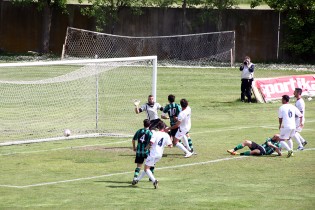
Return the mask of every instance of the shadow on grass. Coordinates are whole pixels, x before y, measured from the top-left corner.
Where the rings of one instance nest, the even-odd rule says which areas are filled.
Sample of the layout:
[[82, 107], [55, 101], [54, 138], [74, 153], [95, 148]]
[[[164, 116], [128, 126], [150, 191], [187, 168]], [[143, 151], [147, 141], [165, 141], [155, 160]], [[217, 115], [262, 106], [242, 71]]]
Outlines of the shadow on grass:
[[[208, 101], [207, 100], [206, 105], [202, 105], [202, 107], [215, 107], [232, 106], [246, 104], [248, 104], [247, 98], [244, 102], [239, 99], [235, 99], [237, 100], [225, 101]], [[257, 101], [254, 97], [251, 101], [252, 105], [253, 104], [257, 103]]]
[[95, 181], [93, 182], [100, 183], [107, 183], [122, 184], [131, 184], [131, 181], [119, 181], [105, 180], [97, 180], [99, 181]]
[[[183, 154], [171, 154], [167, 153], [169, 154], [163, 154], [162, 158], [163, 157], [173, 156], [176, 157], [182, 157], [185, 155]], [[135, 157], [135, 154], [121, 154], [118, 156], [124, 156], [129, 157], [127, 156]]]
[[[131, 182], [133, 181], [107, 181], [103, 180], [105, 181], [95, 181], [93, 182], [102, 183], [107, 183], [118, 184], [116, 185], [110, 185], [106, 187], [113, 188], [134, 188], [139, 186], [135, 185], [131, 185], [133, 184]], [[143, 180], [142, 182], [144, 182]]]

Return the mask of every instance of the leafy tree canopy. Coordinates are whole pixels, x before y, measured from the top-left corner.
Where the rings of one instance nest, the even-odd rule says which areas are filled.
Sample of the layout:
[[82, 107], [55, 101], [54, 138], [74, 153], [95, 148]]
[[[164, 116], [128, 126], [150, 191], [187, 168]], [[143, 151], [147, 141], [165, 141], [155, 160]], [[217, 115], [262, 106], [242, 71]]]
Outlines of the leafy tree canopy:
[[[315, 55], [315, 1], [313, 0], [264, 0], [264, 2], [268, 4], [271, 8], [284, 14], [285, 16], [284, 22], [285, 26], [285, 30], [283, 31], [284, 37], [284, 48], [300, 59], [301, 61], [306, 60], [314, 59]], [[251, 6], [252, 8], [260, 5], [263, 0], [251, 0]]]
[[41, 10], [47, 5], [51, 6], [52, 7], [60, 8], [64, 10], [66, 9], [67, 1], [68, 0], [13, 0], [12, 3], [16, 5], [20, 5], [21, 6], [35, 3], [37, 4], [37, 8], [40, 10]]

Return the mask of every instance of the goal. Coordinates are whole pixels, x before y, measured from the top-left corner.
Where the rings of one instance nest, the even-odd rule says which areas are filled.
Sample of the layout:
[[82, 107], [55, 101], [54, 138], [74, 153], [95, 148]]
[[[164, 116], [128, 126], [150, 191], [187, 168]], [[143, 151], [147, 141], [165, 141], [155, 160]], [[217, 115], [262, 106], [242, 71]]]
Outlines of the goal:
[[[102, 136], [112, 136], [129, 137], [133, 135], [136, 130], [143, 126], [144, 116], [136, 115], [134, 111], [133, 99], [138, 99], [145, 103], [149, 94], [156, 96], [157, 68], [157, 56], [152, 56], [141, 57], [102, 59], [91, 59], [60, 61], [15, 63], [0, 64], [0, 145], [8, 145], [22, 143]], [[64, 129], [71, 129], [71, 137], [63, 137]]]
[[235, 58], [235, 31], [225, 31], [209, 33], [191, 34], [186, 35], [166, 36], [137, 37], [123, 36], [109, 34], [68, 27], [62, 53], [62, 58], [69, 58], [73, 57], [82, 58], [92, 58], [96, 57], [101, 58], [127, 57], [157, 55], [159, 66], [206, 67], [213, 66], [233, 66]]

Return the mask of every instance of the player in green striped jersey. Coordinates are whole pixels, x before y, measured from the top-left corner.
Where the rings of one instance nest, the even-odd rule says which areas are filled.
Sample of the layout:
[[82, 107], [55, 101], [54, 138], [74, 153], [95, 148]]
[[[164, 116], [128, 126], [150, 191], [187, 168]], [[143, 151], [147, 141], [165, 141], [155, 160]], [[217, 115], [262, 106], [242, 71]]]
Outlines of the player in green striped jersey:
[[246, 140], [242, 143], [237, 145], [234, 149], [228, 150], [226, 151], [232, 155], [236, 155], [237, 153], [236, 151], [245, 147], [245, 146], [249, 147], [250, 151], [245, 151], [247, 152], [240, 153], [240, 155], [246, 155], [244, 156], [254, 155], [258, 156], [263, 155], [270, 155], [274, 152], [276, 151], [280, 157], [281, 155], [281, 146], [280, 141], [279, 134], [275, 134], [272, 138], [267, 138], [265, 142], [264, 143], [260, 145], [255, 142], [248, 140]]
[[[171, 94], [168, 97], [169, 104], [164, 107], [162, 116], [160, 117], [163, 119], [170, 119], [170, 127], [176, 124], [177, 120], [177, 118], [181, 110], [181, 106], [179, 104], [175, 103], [175, 96]], [[178, 129], [177, 127], [176, 129], [172, 129], [170, 132], [170, 136], [173, 138], [175, 135]], [[165, 115], [168, 114], [168, 116]]]
[[[136, 162], [137, 166], [134, 173], [134, 181], [138, 176], [139, 174], [143, 163], [149, 152], [150, 151], [146, 148], [150, 142], [152, 136], [152, 132], [149, 130], [150, 124], [150, 120], [146, 119], [143, 122], [143, 124], [144, 128], [139, 129], [134, 135], [133, 139], [132, 140], [133, 149], [136, 153], [135, 164]], [[153, 174], [154, 171], [154, 167], [151, 167], [150, 169]], [[136, 144], [136, 140], [137, 142], [137, 147]]]
[[[162, 116], [160, 117], [163, 119], [170, 119], [170, 127], [174, 126], [176, 124], [178, 115], [182, 110], [181, 106], [179, 104], [175, 103], [175, 96], [171, 94], [168, 97], [169, 104], [164, 107]], [[189, 152], [194, 152], [192, 140], [191, 139], [189, 133], [182, 137], [186, 139], [184, 140], [188, 142], [189, 149], [188, 147]], [[178, 126], [177, 128], [173, 129], [170, 130], [170, 135], [172, 139], [173, 140], [179, 128]], [[166, 114], [167, 112], [168, 116], [167, 118]], [[193, 153], [196, 154], [198, 153]]]

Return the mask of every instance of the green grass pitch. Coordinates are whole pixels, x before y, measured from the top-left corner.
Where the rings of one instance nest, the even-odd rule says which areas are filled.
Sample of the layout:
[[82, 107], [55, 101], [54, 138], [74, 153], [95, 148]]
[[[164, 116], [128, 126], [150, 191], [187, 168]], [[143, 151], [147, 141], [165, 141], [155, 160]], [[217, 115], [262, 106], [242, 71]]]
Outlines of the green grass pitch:
[[[249, 157], [231, 156], [225, 151], [234, 147], [245, 139], [249, 139], [261, 143], [267, 138], [278, 132], [278, 121], [277, 112], [281, 102], [262, 104], [257, 103], [245, 104], [240, 102], [240, 73], [237, 68], [201, 69], [158, 68], [157, 102], [166, 105], [168, 94], [176, 94], [176, 102], [183, 98], [187, 98], [192, 109], [192, 124], [191, 135], [197, 154], [186, 160], [179, 148], [165, 148], [165, 157], [156, 165], [155, 175], [159, 182], [159, 187], [156, 191], [146, 177], [134, 187], [131, 183], [135, 167], [134, 158], [135, 154], [131, 149], [131, 138], [94, 138], [0, 147], [0, 209], [195, 209], [314, 209], [315, 201], [315, 145], [315, 100], [306, 101], [306, 122], [302, 135], [308, 142], [305, 151], [295, 152], [293, 158], [279, 157]], [[260, 78], [302, 74], [314, 74], [314, 72], [286, 70], [270, 70], [256, 68], [255, 77]], [[145, 115], [136, 116], [133, 106], [130, 102], [130, 118], [134, 120], [133, 125], [140, 129]]]

